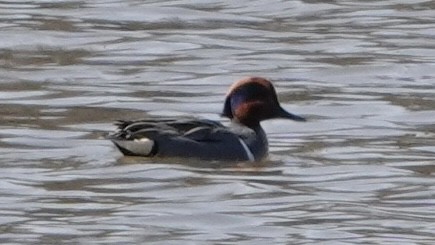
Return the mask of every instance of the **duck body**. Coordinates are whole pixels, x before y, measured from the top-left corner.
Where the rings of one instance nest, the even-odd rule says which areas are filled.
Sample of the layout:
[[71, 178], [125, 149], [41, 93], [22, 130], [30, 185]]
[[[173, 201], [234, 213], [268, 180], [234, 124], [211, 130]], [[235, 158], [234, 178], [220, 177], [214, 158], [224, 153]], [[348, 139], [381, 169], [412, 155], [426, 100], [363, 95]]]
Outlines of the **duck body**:
[[248, 161], [258, 161], [266, 156], [268, 149], [267, 138], [262, 128], [251, 129], [237, 123], [233, 123], [228, 127], [218, 122], [204, 119], [186, 118], [158, 118], [154, 119], [145, 119], [133, 121], [120, 121], [117, 123], [118, 127], [118, 132], [112, 135], [111, 139], [124, 155], [136, 156], [177, 157], [191, 157], [206, 160], [225, 160]]
[[204, 119], [188, 118], [154, 118], [129, 121], [120, 121], [116, 122], [117, 130], [108, 137], [124, 155], [131, 156], [197, 158], [205, 160], [260, 161], [268, 154], [268, 143], [266, 135], [260, 124], [261, 121], [273, 118], [281, 118], [299, 121], [305, 121], [302, 117], [287, 112], [280, 106], [273, 86], [268, 80], [258, 77], [248, 77], [238, 81], [232, 85], [226, 97], [222, 116], [231, 119], [231, 124], [227, 127], [219, 122]]

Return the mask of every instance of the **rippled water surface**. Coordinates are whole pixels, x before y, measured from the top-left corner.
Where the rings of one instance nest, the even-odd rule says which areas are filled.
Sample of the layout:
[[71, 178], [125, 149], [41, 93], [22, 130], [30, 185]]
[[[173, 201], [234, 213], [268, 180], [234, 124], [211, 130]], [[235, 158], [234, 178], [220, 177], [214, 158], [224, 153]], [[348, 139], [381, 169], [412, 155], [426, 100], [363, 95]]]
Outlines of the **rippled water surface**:
[[[0, 7], [0, 243], [21, 244], [99, 243], [204, 244], [435, 244], [435, 126], [435, 5], [433, 1], [416, 0], [398, 1], [186, 1], [108, 1], [1, 1]], [[256, 164], [205, 162], [194, 160], [125, 158], [103, 137], [114, 128], [113, 120], [165, 115], [176, 116], [194, 114], [199, 117], [226, 121], [218, 116], [228, 87], [234, 80], [247, 75], [257, 75], [269, 78], [276, 84], [283, 107], [310, 120], [306, 124], [276, 120], [263, 123], [270, 140], [270, 156], [267, 161]]]

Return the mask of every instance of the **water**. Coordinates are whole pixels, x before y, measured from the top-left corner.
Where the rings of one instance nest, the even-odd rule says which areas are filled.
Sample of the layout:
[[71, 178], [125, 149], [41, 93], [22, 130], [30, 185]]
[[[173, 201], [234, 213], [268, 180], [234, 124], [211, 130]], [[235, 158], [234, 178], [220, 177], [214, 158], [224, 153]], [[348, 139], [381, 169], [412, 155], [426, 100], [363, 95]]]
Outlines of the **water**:
[[[435, 4], [431, 1], [267, 1], [114, 1], [4, 1], [0, 3], [0, 243], [5, 244], [58, 244], [62, 243], [149, 244], [433, 244], [435, 240], [435, 146], [433, 120], [435, 99]], [[200, 117], [225, 121], [219, 116], [226, 90], [233, 81], [247, 75], [260, 75], [271, 79], [277, 87], [280, 99], [286, 109], [309, 119], [305, 124], [277, 120], [263, 123], [271, 144], [269, 160], [258, 164], [247, 164], [135, 158], [124, 158], [104, 136], [114, 128], [111, 121], [161, 115], [179, 116], [194, 114]]]

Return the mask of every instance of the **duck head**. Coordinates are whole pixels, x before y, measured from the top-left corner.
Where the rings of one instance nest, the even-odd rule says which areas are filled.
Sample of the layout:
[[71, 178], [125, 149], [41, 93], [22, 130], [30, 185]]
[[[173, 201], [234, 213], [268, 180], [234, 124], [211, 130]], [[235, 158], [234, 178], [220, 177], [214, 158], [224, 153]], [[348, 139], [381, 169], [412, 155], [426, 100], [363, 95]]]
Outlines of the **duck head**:
[[274, 118], [278, 118], [289, 119], [297, 121], [306, 121], [303, 117], [298, 116], [288, 112], [280, 106], [275, 90], [271, 82], [266, 79], [259, 77], [247, 77], [236, 82], [231, 86], [227, 94], [222, 115], [231, 119], [232, 120], [252, 128], [258, 126], [261, 121]]

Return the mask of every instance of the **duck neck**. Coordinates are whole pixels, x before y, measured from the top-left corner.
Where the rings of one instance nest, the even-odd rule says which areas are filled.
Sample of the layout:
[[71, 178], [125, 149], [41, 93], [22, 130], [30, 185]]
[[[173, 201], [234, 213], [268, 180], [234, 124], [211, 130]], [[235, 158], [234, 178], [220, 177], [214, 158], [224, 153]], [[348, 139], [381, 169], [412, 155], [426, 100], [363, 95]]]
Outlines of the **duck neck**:
[[236, 118], [234, 118], [233, 117], [232, 122], [249, 128], [255, 131], [260, 130], [262, 130], [261, 126], [259, 121], [242, 121]]
[[267, 155], [268, 149], [268, 142], [266, 134], [259, 122], [252, 124], [247, 125], [235, 120], [232, 120], [232, 123], [242, 127], [248, 128], [255, 132], [255, 136], [253, 137], [247, 137], [243, 139], [251, 151], [254, 155], [255, 159], [258, 160], [262, 159]]

